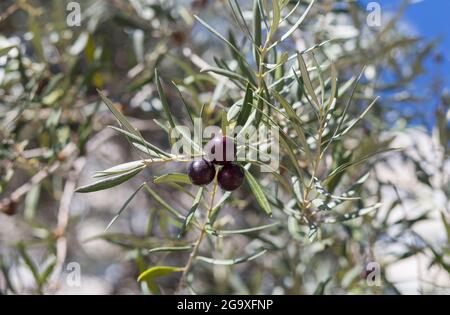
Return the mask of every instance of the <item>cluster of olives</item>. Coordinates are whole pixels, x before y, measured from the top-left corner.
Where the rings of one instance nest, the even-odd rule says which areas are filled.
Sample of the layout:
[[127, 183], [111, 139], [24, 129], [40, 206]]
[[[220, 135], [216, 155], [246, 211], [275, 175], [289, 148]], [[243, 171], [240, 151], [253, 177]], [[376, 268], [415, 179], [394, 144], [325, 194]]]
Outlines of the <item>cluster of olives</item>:
[[232, 162], [235, 160], [237, 147], [233, 140], [229, 137], [225, 136], [217, 136], [207, 143], [204, 149], [206, 154], [205, 158], [194, 160], [189, 164], [188, 175], [192, 183], [196, 185], [206, 185], [213, 181], [216, 174], [216, 169], [215, 165], [221, 166], [221, 167], [217, 175], [217, 180], [220, 187], [227, 191], [232, 191], [241, 186], [244, 178], [244, 172], [241, 166], [240, 166]]

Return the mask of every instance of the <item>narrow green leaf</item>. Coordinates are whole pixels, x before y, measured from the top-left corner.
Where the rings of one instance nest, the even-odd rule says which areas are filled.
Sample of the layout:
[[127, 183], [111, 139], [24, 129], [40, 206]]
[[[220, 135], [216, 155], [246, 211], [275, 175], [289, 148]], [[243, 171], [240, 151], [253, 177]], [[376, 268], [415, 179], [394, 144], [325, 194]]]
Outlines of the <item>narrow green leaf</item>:
[[89, 39], [89, 33], [86, 31], [84, 31], [80, 33], [80, 34], [73, 44], [69, 47], [68, 46], [68, 51], [71, 55], [76, 56], [80, 55], [86, 47], [88, 43]]
[[8, 46], [6, 47], [0, 48], [0, 57], [5, 55], [8, 54], [11, 49], [16, 48], [16, 46], [14, 45], [10, 46]]
[[331, 111], [335, 108], [333, 108], [333, 103], [335, 103], [335, 100], [337, 96], [337, 71], [335, 66], [333, 62], [331, 64], [331, 87], [330, 96], [328, 101], [326, 105], [326, 109], [329, 111]]
[[144, 186], [146, 189], [155, 200], [175, 217], [178, 219], [183, 220], [185, 220], [185, 217], [182, 215], [175, 209], [171, 206], [165, 201], [152, 189], [146, 184]]
[[[230, 51], [233, 57], [237, 62], [238, 66], [242, 73], [249, 82], [254, 86], [256, 86], [256, 83], [253, 71], [249, 66], [247, 66], [240, 56], [234, 50], [230, 49]], [[237, 46], [235, 38], [232, 31], [230, 29], [229, 34], [229, 41], [235, 46]]]
[[100, 180], [91, 184], [86, 185], [78, 188], [74, 191], [81, 193], [84, 193], [97, 191], [106, 189], [111, 188], [120, 184], [130, 179], [135, 176], [143, 170], [145, 166], [143, 166], [136, 169], [117, 175]]
[[186, 218], [178, 235], [178, 238], [181, 238], [185, 233], [196, 212], [198, 208], [203, 194], [204, 188], [205, 187], [200, 187], [193, 202], [193, 204], [186, 217]]
[[242, 234], [251, 233], [278, 226], [282, 223], [280, 222], [277, 222], [269, 224], [255, 227], [251, 228], [232, 230], [216, 230], [208, 229], [207, 231], [209, 234], [221, 237], [224, 236], [238, 234]]
[[258, 203], [265, 212], [270, 216], [272, 215], [272, 211], [269, 203], [262, 189], [256, 180], [250, 172], [245, 168], [244, 167], [245, 176], [250, 187], [252, 191], [255, 196]]
[[289, 157], [293, 166], [294, 166], [295, 171], [299, 178], [302, 183], [303, 181], [303, 175], [302, 171], [299, 166], [299, 164], [291, 145], [289, 143], [290, 138], [282, 132], [280, 132], [280, 138], [279, 136], [281, 146], [286, 150]]
[[47, 95], [42, 98], [42, 103], [48, 106], [52, 106], [60, 99], [64, 96], [65, 92], [63, 89], [56, 89], [52, 91]]
[[204, 262], [216, 265], [233, 265], [246, 262], [251, 261], [259, 257], [267, 252], [267, 249], [264, 249], [260, 251], [247, 256], [240, 257], [233, 259], [217, 259], [201, 256], [197, 256], [196, 259]]
[[352, 184], [348, 190], [341, 194], [341, 196], [335, 196], [328, 193], [329, 197], [333, 199], [332, 201], [328, 202], [328, 208], [332, 209], [341, 204], [345, 201], [347, 200], [351, 200], [360, 199], [359, 197], [355, 197], [356, 190], [364, 183], [369, 176], [370, 172], [367, 172], [367, 173], [360, 177], [356, 182]]
[[209, 66], [200, 70], [200, 72], [213, 72], [220, 75], [227, 77], [231, 79], [236, 79], [246, 83], [247, 79], [237, 73], [221, 68], [217, 67]]
[[31, 272], [37, 284], [39, 285], [39, 280], [40, 278], [38, 270], [35, 264], [29, 256], [24, 243], [23, 242], [19, 242], [17, 246], [20, 254], [25, 264]]
[[42, 21], [37, 14], [28, 14], [29, 28], [31, 31], [33, 35], [31, 41], [32, 42], [35, 54], [39, 57], [40, 61], [46, 61], [43, 45], [42, 36], [42, 32], [40, 31], [44, 28], [41, 25]]
[[253, 11], [253, 38], [254, 42], [253, 49], [253, 55], [255, 60], [255, 64], [258, 65], [260, 64], [260, 50], [262, 42], [262, 38], [261, 21], [262, 20], [261, 16], [261, 12], [259, 0], [254, 0]]
[[24, 216], [27, 221], [28, 219], [28, 222], [32, 222], [38, 209], [38, 206], [41, 194], [41, 184], [36, 184], [31, 186], [31, 188], [26, 195], [25, 199], [24, 212]]
[[137, 160], [139, 161], [134, 161], [121, 164], [112, 167], [102, 171], [98, 172], [94, 175], [94, 178], [100, 177], [111, 176], [120, 174], [134, 170], [141, 167], [145, 165], [145, 162], [141, 160]]
[[301, 74], [301, 78], [308, 93], [313, 102], [316, 107], [317, 110], [321, 109], [320, 108], [320, 104], [318, 99], [311, 82], [310, 79], [306, 64], [301, 54], [298, 54], [297, 56], [299, 67]]
[[154, 181], [155, 184], [168, 183], [174, 183], [191, 184], [191, 183], [187, 174], [181, 173], [168, 173], [170, 174], [165, 174], [155, 178]]
[[53, 259], [53, 260], [44, 270], [40, 275], [39, 278], [39, 284], [38, 282], [39, 287], [42, 287], [47, 281], [49, 277], [52, 273], [56, 264], [56, 259]]
[[[340, 119], [338, 125], [335, 130], [333, 134], [333, 136], [330, 142], [337, 137], [337, 133], [339, 132], [344, 121], [345, 121], [346, 115], [352, 101], [354, 95], [361, 79], [365, 69], [365, 67], [364, 66], [358, 76], [354, 82], [355, 83], [352, 89], [348, 102], [347, 102]], [[349, 81], [349, 86], [353, 83], [353, 79], [352, 81]]]
[[227, 112], [227, 120], [230, 121], [236, 120], [242, 108], [242, 104], [238, 101], [231, 106]]
[[242, 126], [247, 122], [248, 118], [249, 117], [252, 110], [253, 94], [253, 92], [251, 88], [250, 89], [250, 84], [247, 84], [246, 91], [241, 109], [239, 115], [237, 119], [237, 126]]
[[292, 27], [276, 42], [272, 44], [269, 48], [270, 49], [274, 47], [289, 37], [295, 30], [299, 28], [299, 27], [306, 17], [311, 9], [315, 2], [315, 0], [312, 0], [308, 6], [305, 11], [302, 15]]
[[228, 124], [227, 114], [225, 110], [222, 110], [221, 113], [221, 130], [223, 135], [226, 135]]
[[141, 136], [137, 130], [137, 129], [133, 127], [129, 121], [126, 118], [114, 105], [100, 90], [97, 90], [101, 98], [106, 105], [113, 114], [123, 128], [128, 132], [134, 135], [138, 138], [142, 137]]
[[213, 28], [207, 23], [199, 17], [196, 15], [194, 15], [194, 18], [204, 26], [212, 33], [216, 36], [226, 44], [238, 54], [242, 59], [242, 60], [246, 61], [246, 59], [242, 54], [238, 48], [237, 48], [231, 43], [223, 36], [216, 30]]
[[[251, 39], [253, 37], [252, 36], [246, 22], [239, 3], [237, 0], [231, 0], [233, 1], [229, 1], [229, 5], [232, 10], [232, 12], [236, 22], [240, 28], [243, 33]], [[230, 42], [234, 43], [231, 39]]]
[[212, 209], [209, 216], [210, 224], [212, 224], [216, 219], [220, 209], [221, 209], [222, 205], [226, 202], [231, 195], [231, 192], [228, 191], [224, 193], [221, 198], [217, 203]]
[[291, 179], [291, 181], [294, 193], [296, 198], [298, 202], [303, 202], [304, 200], [302, 186], [298, 177], [296, 176], [292, 176]]
[[182, 141], [184, 147], [186, 148], [190, 148], [191, 151], [192, 149], [194, 154], [199, 154], [199, 155], [203, 154], [203, 150], [201, 146], [197, 143], [193, 141], [190, 130], [186, 130], [183, 126], [177, 126], [171, 130], [170, 135], [174, 139], [178, 139]]
[[111, 128], [125, 136], [133, 143], [135, 142], [149, 148], [156, 153], [166, 157], [171, 157], [171, 155], [165, 152], [161, 149], [154, 145], [142, 139], [141, 137], [122, 129], [112, 126], [108, 126]]
[[141, 190], [145, 183], [143, 183], [135, 190], [125, 202], [120, 209], [113, 218], [107, 226], [104, 232], [106, 232], [119, 217], [124, 210], [125, 210], [128, 205], [133, 199], [140, 190]]
[[137, 150], [142, 153], [155, 158], [160, 158], [161, 156], [162, 155], [141, 144], [135, 142], [131, 142], [132, 146]]
[[282, 22], [288, 20], [289, 17], [293, 14], [300, 4], [301, 4], [302, 0], [298, 0], [297, 2], [290, 11], [289, 13], [282, 18]]
[[447, 241], [447, 243], [450, 243], [450, 220], [448, 219], [447, 218], [445, 213], [443, 212], [441, 212], [441, 219], [446, 231]]
[[343, 131], [338, 133], [335, 137], [339, 137], [343, 135], [344, 135], [356, 125], [371, 109], [379, 98], [379, 96], [377, 96], [368, 106], [357, 118], [352, 120], [349, 124]]
[[190, 120], [192, 124], [193, 125], [194, 125], [194, 121], [193, 118], [194, 114], [193, 114], [191, 109], [187, 102], [185, 100], [178, 86], [172, 81], [173, 86], [174, 85], [178, 92], [181, 100], [183, 104], [184, 105], [187, 112]]
[[285, 110], [289, 118], [292, 122], [292, 124], [297, 133], [299, 137], [300, 142], [307, 156], [309, 161], [313, 161], [314, 160], [306, 138], [305, 134], [303, 130], [303, 123], [298, 116], [295, 111], [292, 107], [278, 92], [274, 91], [273, 92], [274, 95]]
[[3, 258], [0, 255], [0, 270], [3, 276], [4, 282], [5, 287], [10, 290], [13, 294], [17, 294], [17, 291], [14, 286], [11, 278], [10, 267], [9, 265], [7, 266]]
[[267, 38], [267, 42], [269, 42], [272, 40], [273, 36], [276, 32], [278, 28], [281, 18], [281, 12], [279, 2], [278, 0], [272, 0], [272, 14], [273, 12], [272, 21], [270, 27], [269, 33]]
[[321, 94], [321, 100], [320, 104], [324, 105], [325, 93], [325, 85], [323, 77], [323, 71], [316, 58], [314, 53], [311, 53], [312, 57], [313, 63], [316, 69], [317, 69], [319, 82], [319, 86]]
[[[146, 294], [148, 290], [152, 293], [156, 295], [157, 295], [161, 294], [159, 287], [157, 286], [155, 282], [150, 281], [146, 281], [142, 283], [141, 282], [141, 287]], [[140, 274], [146, 270], [146, 263], [143, 257], [142, 250], [138, 248], [136, 256], [136, 264], [138, 268]], [[145, 282], [146, 286], [144, 284]]]
[[165, 252], [175, 252], [191, 250], [194, 247], [191, 245], [186, 245], [188, 246], [183, 246], [165, 247], [159, 247], [148, 250], [148, 253]]
[[345, 119], [348, 110], [352, 101], [354, 95], [358, 86], [360, 79], [361, 79], [365, 69], [365, 66], [364, 66], [357, 77], [353, 77], [346, 82], [338, 88], [337, 95], [337, 97], [339, 97], [345, 93], [350, 86], [354, 83], [355, 83], [352, 90], [349, 98], [339, 120], [338, 124], [333, 133], [331, 137], [323, 150], [323, 152], [327, 151], [327, 150], [333, 141], [338, 138], [337, 134], [341, 129], [341, 127]]
[[256, 118], [257, 114], [256, 108], [255, 110], [252, 110], [245, 124], [244, 125], [240, 130], [236, 138], [238, 138], [238, 139], [244, 136], [247, 129], [252, 125]]
[[148, 269], [140, 274], [137, 280], [138, 281], [155, 281], [156, 278], [167, 275], [172, 273], [179, 272], [183, 271], [183, 268], [179, 267], [167, 266], [157, 266]]
[[171, 128], [175, 128], [175, 124], [172, 117], [166, 95], [165, 95], [157, 69], [155, 67], [155, 81], [157, 88], [158, 93], [167, 119], [171, 127]]
[[332, 277], [328, 277], [325, 281], [321, 281], [318, 285], [313, 294], [316, 295], [324, 295], [325, 289], [328, 283], [331, 281]]

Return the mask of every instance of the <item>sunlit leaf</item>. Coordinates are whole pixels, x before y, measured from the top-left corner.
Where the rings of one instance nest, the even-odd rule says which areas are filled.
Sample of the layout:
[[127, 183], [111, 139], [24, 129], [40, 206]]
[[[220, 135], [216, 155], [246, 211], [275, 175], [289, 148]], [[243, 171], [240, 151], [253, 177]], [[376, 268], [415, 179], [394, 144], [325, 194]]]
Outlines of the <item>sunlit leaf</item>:
[[175, 273], [183, 271], [183, 268], [179, 267], [167, 266], [157, 266], [148, 269], [140, 274], [137, 280], [140, 281], [155, 281], [157, 277], [158, 278], [162, 276], [168, 275], [172, 273]]
[[131, 171], [144, 166], [145, 162], [141, 160], [137, 161], [134, 161], [121, 164], [112, 167], [102, 171], [98, 172], [93, 176], [95, 177], [100, 177], [111, 176]]
[[306, 17], [311, 9], [315, 2], [315, 0], [312, 0], [309, 4], [305, 11], [302, 15], [296, 22], [295, 24], [291, 26], [291, 27], [286, 33], [281, 36], [280, 40], [279, 40], [271, 45], [270, 48], [271, 48], [277, 45], [286, 39], [299, 27]]

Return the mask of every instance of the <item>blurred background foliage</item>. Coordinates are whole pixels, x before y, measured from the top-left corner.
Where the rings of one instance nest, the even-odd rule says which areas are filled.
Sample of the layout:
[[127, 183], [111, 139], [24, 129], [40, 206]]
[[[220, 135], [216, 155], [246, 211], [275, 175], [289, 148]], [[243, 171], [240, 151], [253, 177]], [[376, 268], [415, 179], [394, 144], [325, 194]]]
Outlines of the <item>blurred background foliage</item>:
[[[108, 232], [103, 231], [121, 205], [144, 179], [174, 171], [185, 172], [186, 165], [177, 162], [149, 168], [136, 179], [113, 189], [88, 195], [74, 195], [75, 187], [88, 181], [94, 171], [140, 158], [131, 145], [106, 125], [114, 124], [114, 118], [101, 101], [96, 90], [102, 89], [145, 138], [166, 149], [170, 146], [164, 133], [165, 120], [154, 79], [154, 68], [158, 68], [172, 112], [179, 122], [187, 124], [189, 119], [176, 86], [188, 101], [190, 110], [203, 116], [204, 125], [221, 125], [222, 109], [229, 110], [246, 90], [227, 78], [201, 69], [212, 65], [248, 78], [235, 53], [194, 18], [193, 13], [211, 25], [252, 60], [252, 51], [235, 1], [82, 0], [82, 26], [67, 27], [67, 1], [4, 0], [0, 4], [0, 175], [0, 292], [4, 294], [25, 293], [151, 293], [156, 291], [136, 281], [137, 275], [148, 267], [162, 264], [184, 266], [188, 252], [147, 252], [152, 248], [178, 244], [178, 229], [171, 218], [151, 196], [139, 193]], [[346, 141], [333, 144], [330, 163], [338, 166], [391, 147], [403, 149], [353, 164], [326, 188], [331, 192], [355, 181], [362, 172], [371, 171], [365, 184], [358, 187], [359, 209], [380, 200], [382, 207], [362, 218], [331, 225], [323, 225], [314, 241], [309, 240], [303, 228], [287, 220], [267, 231], [228, 236], [203, 244], [202, 254], [220, 259], [241, 256], [262, 244], [271, 248], [263, 257], [234, 266], [223, 266], [198, 262], [188, 278], [189, 288], [196, 293], [283, 294], [344, 294], [450, 293], [450, 204], [449, 121], [450, 97], [438, 79], [422, 89], [431, 89], [439, 98], [434, 125], [405, 113], [403, 103], [427, 108], [431, 102], [430, 97], [412, 83], [426, 71], [424, 63], [432, 57], [436, 42], [413, 36], [398, 26], [406, 3], [395, 14], [382, 12], [382, 26], [368, 27], [366, 7], [354, 1], [321, 0], [316, 2], [302, 25], [267, 58], [275, 65], [288, 52], [311, 50], [320, 65], [328, 65], [332, 59], [342, 84], [363, 73], [346, 115], [357, 118], [375, 96], [382, 96], [362, 122], [357, 124]], [[234, 193], [221, 212], [220, 227], [239, 229], [272, 223], [259, 209], [247, 186]], [[193, 199], [173, 185], [151, 185], [173, 207], [188, 211]], [[275, 86], [293, 105], [300, 97], [288, 78], [291, 64], [287, 63], [270, 74], [282, 80]], [[293, 12], [283, 23], [283, 30], [295, 24], [310, 1], [286, 1], [286, 12]], [[158, 291], [173, 294], [179, 278], [175, 275], [158, 279]], [[81, 267], [81, 286], [70, 286], [68, 262], [78, 262]], [[366, 267], [371, 261], [380, 265], [380, 285], [371, 285]], [[241, 16], [252, 26], [252, 3], [241, 0]], [[341, 113], [351, 95], [349, 88], [339, 99], [335, 109]], [[267, 188], [272, 184], [270, 177], [258, 174], [259, 182]]]

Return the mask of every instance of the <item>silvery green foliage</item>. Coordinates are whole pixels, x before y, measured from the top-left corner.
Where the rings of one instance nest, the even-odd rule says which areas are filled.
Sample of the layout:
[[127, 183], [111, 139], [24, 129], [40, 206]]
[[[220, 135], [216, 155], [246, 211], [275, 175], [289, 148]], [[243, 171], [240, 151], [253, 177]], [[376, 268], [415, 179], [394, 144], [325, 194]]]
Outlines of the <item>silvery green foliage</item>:
[[[92, 1], [86, 8], [85, 22], [65, 45], [66, 68], [39, 89], [39, 82], [50, 74], [47, 68], [53, 59], [41, 42], [46, 39], [38, 12], [28, 12], [37, 60], [32, 61], [23, 44], [7, 38], [7, 45], [0, 46], [0, 56], [8, 55], [5, 75], [0, 84], [9, 94], [2, 103], [2, 157], [6, 156], [0, 189], [7, 189], [15, 170], [33, 167], [29, 186], [1, 200], [3, 213], [14, 205], [24, 204], [23, 221], [28, 225], [47, 255], [45, 263], [34, 259], [32, 239], [18, 243], [13, 254], [0, 257], [1, 268], [5, 284], [1, 292], [18, 293], [19, 289], [8, 280], [15, 263], [27, 265], [37, 285], [27, 291], [43, 293], [52, 292], [60, 264], [61, 248], [54, 245], [64, 241], [71, 225], [83, 226], [75, 217], [64, 221], [76, 184], [78, 193], [115, 192], [134, 187], [114, 209], [112, 218], [103, 218], [105, 231], [87, 240], [105, 240], [120, 247], [124, 257], [135, 264], [134, 278], [144, 293], [283, 293], [287, 294], [370, 293], [399, 293], [385, 272], [392, 264], [420, 253], [428, 255], [431, 264], [448, 273], [445, 248], [423, 239], [410, 227], [429, 218], [426, 213], [412, 218], [406, 215], [392, 221], [392, 213], [407, 207], [401, 188], [380, 178], [379, 165], [389, 165], [391, 157], [402, 155], [383, 120], [384, 106], [399, 98], [376, 97], [394, 89], [402, 92], [404, 103], [416, 97], [406, 86], [420, 74], [420, 65], [433, 47], [401, 33], [392, 22], [375, 29], [365, 25], [365, 11], [355, 3], [338, 2], [330, 6], [321, 1], [259, 1], [247, 2], [230, 0], [225, 4], [211, 4], [204, 8], [200, 0], [192, 8], [180, 3], [150, 6], [146, 1], [118, 1], [118, 8]], [[179, 124], [193, 127], [197, 118], [206, 126], [279, 129], [280, 167], [272, 172], [258, 172], [262, 163], [252, 160], [238, 161], [245, 169], [245, 185], [233, 192], [220, 191], [216, 182], [202, 188], [191, 185], [184, 169], [192, 157], [171, 153], [171, 135]], [[94, 180], [82, 184], [77, 179], [86, 161], [99, 144], [95, 139], [104, 135], [117, 135], [125, 139], [130, 155], [94, 174]], [[448, 162], [448, 118], [441, 112], [438, 125], [440, 161], [435, 168], [425, 167], [425, 159], [406, 154], [416, 167], [416, 176], [423, 184], [448, 195], [448, 179], [433, 180]], [[56, 231], [54, 221], [36, 214], [44, 189], [51, 193], [59, 213]], [[123, 225], [137, 216], [137, 210], [146, 211], [146, 232], [124, 230]], [[113, 26], [133, 50], [123, 52], [124, 44], [108, 43], [104, 30]], [[376, 255], [378, 246], [394, 246], [403, 245], [405, 251], [392, 253], [392, 261]], [[372, 275], [382, 283], [365, 279], [369, 262], [379, 264], [381, 273]], [[34, 122], [34, 109], [42, 113], [39, 117], [40, 135], [25, 129], [25, 125]], [[202, 155], [201, 147], [184, 132], [178, 132], [182, 142], [193, 145], [195, 155]], [[382, 71], [395, 73], [397, 80], [387, 83], [376, 77]], [[136, 209], [137, 199], [144, 196], [150, 201], [152, 209]], [[133, 62], [114, 65], [108, 53], [120, 60], [124, 53]], [[448, 233], [448, 204], [442, 208], [442, 220]], [[383, 198], [386, 188], [396, 193], [394, 199]], [[442, 111], [448, 111], [448, 100], [443, 96]], [[411, 234], [416, 239], [413, 245], [404, 240]], [[78, 128], [72, 133], [69, 125], [74, 119]], [[151, 133], [144, 131], [147, 125], [155, 126]], [[77, 64], [82, 64], [87, 68], [78, 72]], [[57, 21], [52, 21], [50, 27], [57, 28]], [[28, 156], [40, 150], [40, 156]], [[23, 107], [13, 107], [18, 101]]]

